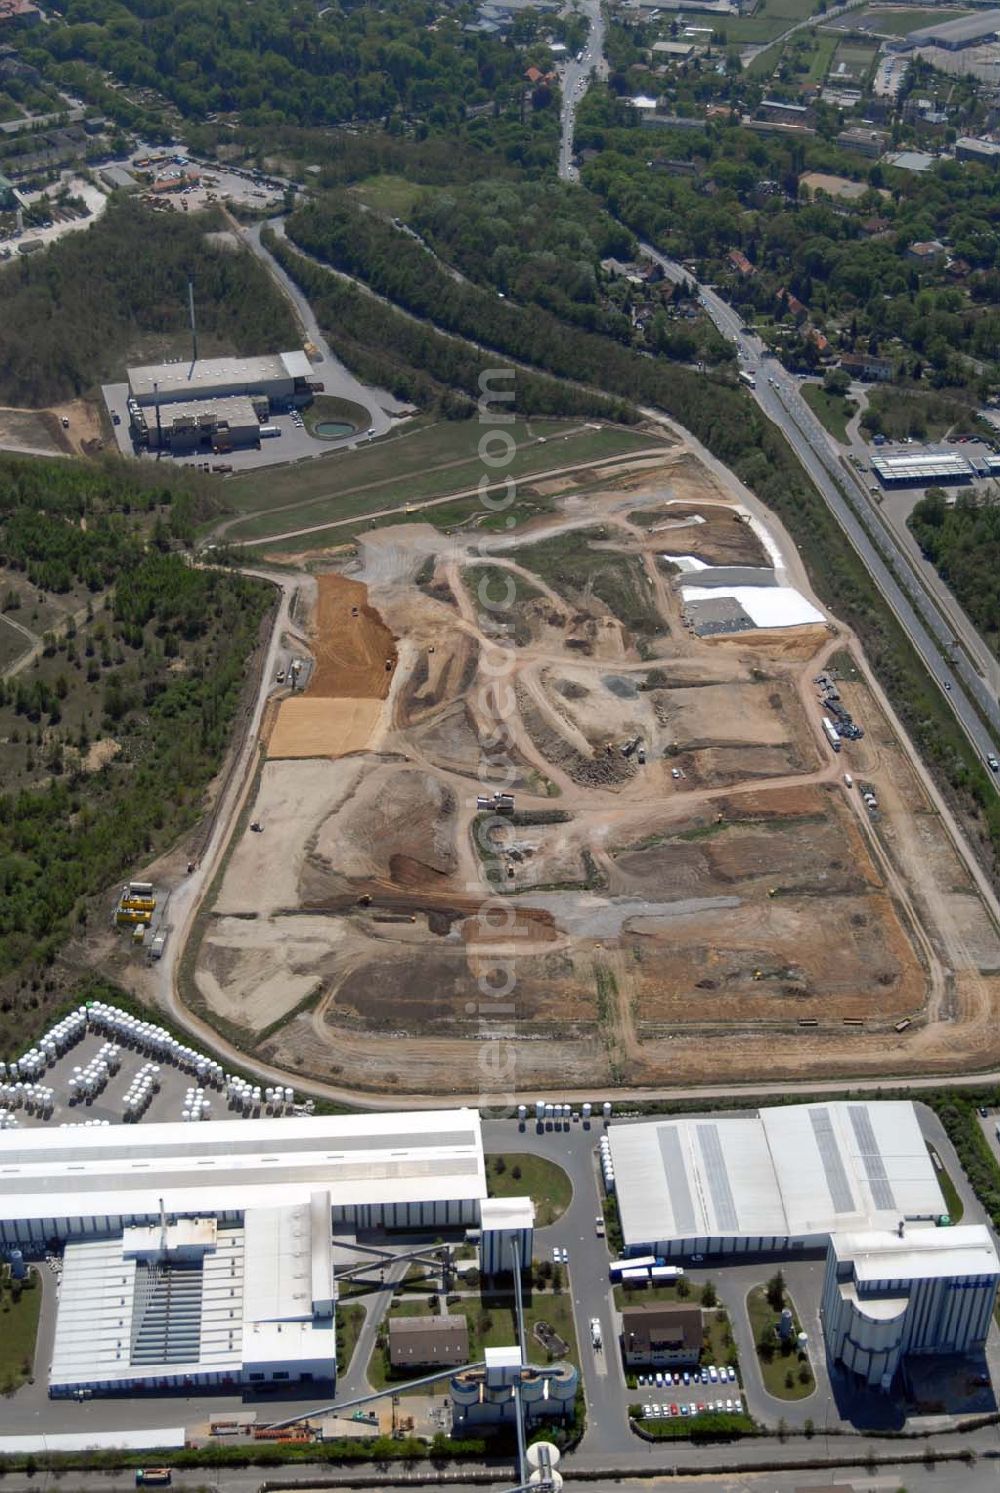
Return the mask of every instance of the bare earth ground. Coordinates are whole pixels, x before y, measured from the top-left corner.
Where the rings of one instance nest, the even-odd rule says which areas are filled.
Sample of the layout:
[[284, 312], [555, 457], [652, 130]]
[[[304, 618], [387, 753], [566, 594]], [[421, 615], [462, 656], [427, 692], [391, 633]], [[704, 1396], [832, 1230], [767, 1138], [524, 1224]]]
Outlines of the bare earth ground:
[[[259, 1055], [290, 1070], [375, 1091], [444, 1093], [474, 1089], [484, 1031], [511, 1044], [519, 1089], [743, 1080], [765, 1068], [770, 1077], [944, 1070], [996, 1061], [1000, 941], [989, 911], [854, 657], [840, 694], [867, 734], [834, 757], [824, 739], [814, 675], [855, 645], [835, 623], [697, 639], [684, 623], [667, 554], [694, 554], [709, 563], [767, 565], [766, 547], [732, 507], [745, 502], [683, 448], [601, 490], [563, 495], [558, 511], [513, 534], [444, 537], [421, 523], [376, 531], [361, 540], [351, 576], [320, 576], [311, 639], [317, 666], [306, 693], [280, 702], [252, 812], [264, 830], [238, 838], [196, 957], [200, 1006], [242, 1029]], [[508, 573], [520, 591], [510, 612], [490, 612], [478, 598], [482, 564]], [[756, 510], [783, 552], [790, 582], [809, 594], [801, 564], [776, 521]], [[477, 812], [476, 796], [496, 788], [516, 793], [515, 818]], [[564, 547], [546, 573], [528, 568], [527, 549], [549, 539]], [[636, 575], [650, 620], [633, 632]], [[600, 575], [587, 531], [602, 526]], [[876, 815], [863, 806], [861, 784], [877, 793]], [[640, 737], [646, 761], [621, 747]]]
[[395, 640], [375, 611], [368, 605], [366, 586], [338, 575], [319, 575], [312, 643], [315, 663], [305, 694], [291, 693], [280, 701], [268, 738], [268, 757], [277, 758], [339, 757], [372, 746], [384, 716], [382, 703], [390, 692], [397, 660]]

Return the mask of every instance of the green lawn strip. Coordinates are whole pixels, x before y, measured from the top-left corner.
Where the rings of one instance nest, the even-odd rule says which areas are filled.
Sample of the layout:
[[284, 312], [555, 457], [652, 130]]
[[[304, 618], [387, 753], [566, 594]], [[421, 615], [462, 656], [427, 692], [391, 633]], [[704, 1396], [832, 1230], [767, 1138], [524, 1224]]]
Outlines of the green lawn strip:
[[38, 1271], [30, 1270], [23, 1282], [12, 1282], [7, 1268], [0, 1284], [0, 1394], [10, 1394], [32, 1378], [37, 1334], [43, 1293]]
[[948, 1215], [953, 1225], [960, 1223], [964, 1213], [964, 1204], [949, 1173], [944, 1166], [937, 1149], [930, 1142], [926, 1142], [928, 1152], [935, 1165], [935, 1175], [944, 1197]]
[[724, 33], [729, 44], [750, 44], [768, 42], [786, 31], [794, 24], [816, 13], [818, 8], [818, 0], [771, 0], [765, 11], [761, 10], [755, 15], [736, 19], [724, 18], [717, 28]]
[[[274, 475], [275, 489], [272, 502], [233, 524], [224, 534], [227, 541], [235, 544], [329, 521], [349, 519], [438, 497], [474, 492], [482, 480], [498, 489], [476, 499], [479, 511], [498, 517], [504, 527], [511, 512], [506, 479], [523, 480], [543, 472], [586, 464], [649, 447], [650, 438], [612, 427], [547, 438], [544, 445], [522, 441], [501, 468], [484, 462], [477, 447], [431, 465], [413, 463], [413, 450], [397, 453], [403, 460], [383, 477], [355, 486], [356, 479], [364, 475], [357, 470], [341, 471], [339, 461], [352, 453], [334, 453], [316, 463], [292, 468], [302, 483], [295, 506], [283, 506], [279, 473]], [[244, 506], [238, 495], [234, 500], [237, 507]], [[495, 458], [498, 448], [488, 453]]]
[[746, 1414], [728, 1414], [721, 1411], [692, 1417], [657, 1420], [635, 1419], [635, 1423], [641, 1427], [642, 1434], [652, 1440], [672, 1440], [689, 1439], [695, 1442], [726, 1441], [757, 1434], [757, 1429], [752, 1419]]
[[336, 1342], [337, 1372], [338, 1376], [343, 1375], [349, 1367], [362, 1327], [365, 1315], [365, 1308], [357, 1304], [346, 1304], [342, 1305], [338, 1303], [336, 1314]]
[[291, 545], [297, 554], [324, 551], [334, 546], [351, 545], [360, 535], [379, 529], [409, 523], [425, 523], [445, 534], [465, 529], [486, 533], [512, 530], [536, 518], [555, 511], [553, 500], [543, 496], [520, 497], [503, 513], [484, 510], [482, 501], [476, 497], [442, 502], [429, 507], [395, 512], [375, 519], [361, 518], [346, 524], [334, 524], [291, 539], [274, 541], [274, 549], [264, 545], [245, 551], [248, 563], [259, 563], [260, 559], [274, 554], [285, 555]]
[[543, 1157], [518, 1153], [486, 1156], [487, 1180], [489, 1195], [495, 1197], [530, 1196], [536, 1205], [536, 1227], [545, 1227], [557, 1221], [567, 1209], [572, 1198], [572, 1186], [568, 1175], [561, 1167]]
[[370, 414], [364, 407], [352, 401], [329, 395], [319, 395], [301, 411], [303, 421], [310, 434], [314, 434], [316, 425], [326, 422], [334, 422], [350, 424], [355, 432], [366, 430]]
[[[782, 1343], [774, 1329], [780, 1315], [769, 1303], [764, 1285], [751, 1288], [746, 1300], [747, 1312], [754, 1341], [757, 1346], [757, 1358], [765, 1388], [775, 1398], [791, 1401], [801, 1400], [812, 1394], [815, 1388], [815, 1382], [807, 1360], [800, 1359], [795, 1340], [801, 1328], [793, 1303], [786, 1290], [784, 1294], [784, 1303], [793, 1312], [793, 1332], [789, 1341]], [[773, 1339], [773, 1353], [761, 1346]], [[809, 1375], [803, 1383], [803, 1374]]]
[[349, 188], [350, 192], [368, 206], [381, 213], [406, 219], [419, 195], [426, 189], [420, 184], [390, 173], [382, 173], [363, 180]]
[[814, 48], [807, 75], [807, 81], [814, 82], [822, 82], [826, 76], [832, 62], [838, 43], [837, 38], [813, 32]]
[[826, 430], [844, 444], [847, 440], [847, 422], [855, 412], [856, 406], [848, 397], [831, 393], [819, 385], [806, 382], [801, 387], [803, 398], [819, 419]]

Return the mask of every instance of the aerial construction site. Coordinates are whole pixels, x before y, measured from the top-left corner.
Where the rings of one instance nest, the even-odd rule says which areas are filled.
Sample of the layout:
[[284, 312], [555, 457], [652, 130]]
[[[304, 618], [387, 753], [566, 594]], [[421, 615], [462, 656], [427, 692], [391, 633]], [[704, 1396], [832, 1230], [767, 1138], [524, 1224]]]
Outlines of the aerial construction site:
[[735, 481], [680, 440], [660, 455], [559, 484], [550, 512], [519, 529], [489, 533], [472, 526], [446, 537], [422, 521], [375, 529], [342, 551], [281, 558], [303, 566], [296, 611], [313, 659], [300, 688], [281, 685], [263, 715], [261, 757], [225, 860], [193, 931], [182, 999], [260, 1058], [298, 1075], [379, 1097], [470, 1092], [492, 974], [513, 971], [489, 1029], [512, 1046], [517, 1089], [652, 1088], [703, 1082], [932, 1073], [996, 1061], [1000, 942], [987, 889], [880, 694], [851, 635], [817, 603], [788, 535]]

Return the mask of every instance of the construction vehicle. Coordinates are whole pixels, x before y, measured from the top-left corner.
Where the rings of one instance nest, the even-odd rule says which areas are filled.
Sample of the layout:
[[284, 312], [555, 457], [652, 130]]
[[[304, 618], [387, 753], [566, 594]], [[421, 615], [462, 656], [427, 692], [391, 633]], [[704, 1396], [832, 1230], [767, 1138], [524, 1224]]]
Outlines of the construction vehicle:
[[308, 1421], [290, 1426], [281, 1427], [263, 1426], [253, 1426], [252, 1436], [255, 1441], [272, 1441], [282, 1443], [299, 1443], [308, 1442], [315, 1438], [315, 1429]]

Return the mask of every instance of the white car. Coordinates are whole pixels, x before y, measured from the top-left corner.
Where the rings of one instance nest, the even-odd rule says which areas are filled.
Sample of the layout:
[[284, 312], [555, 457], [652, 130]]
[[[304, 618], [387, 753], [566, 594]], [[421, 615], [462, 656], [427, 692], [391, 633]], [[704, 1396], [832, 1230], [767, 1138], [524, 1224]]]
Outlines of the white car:
[[727, 1378], [728, 1382], [735, 1383], [737, 1377], [735, 1369], [730, 1365], [726, 1370]]
[[709, 1381], [714, 1384], [718, 1382], [719, 1376], [716, 1366], [710, 1365], [708, 1369]]

